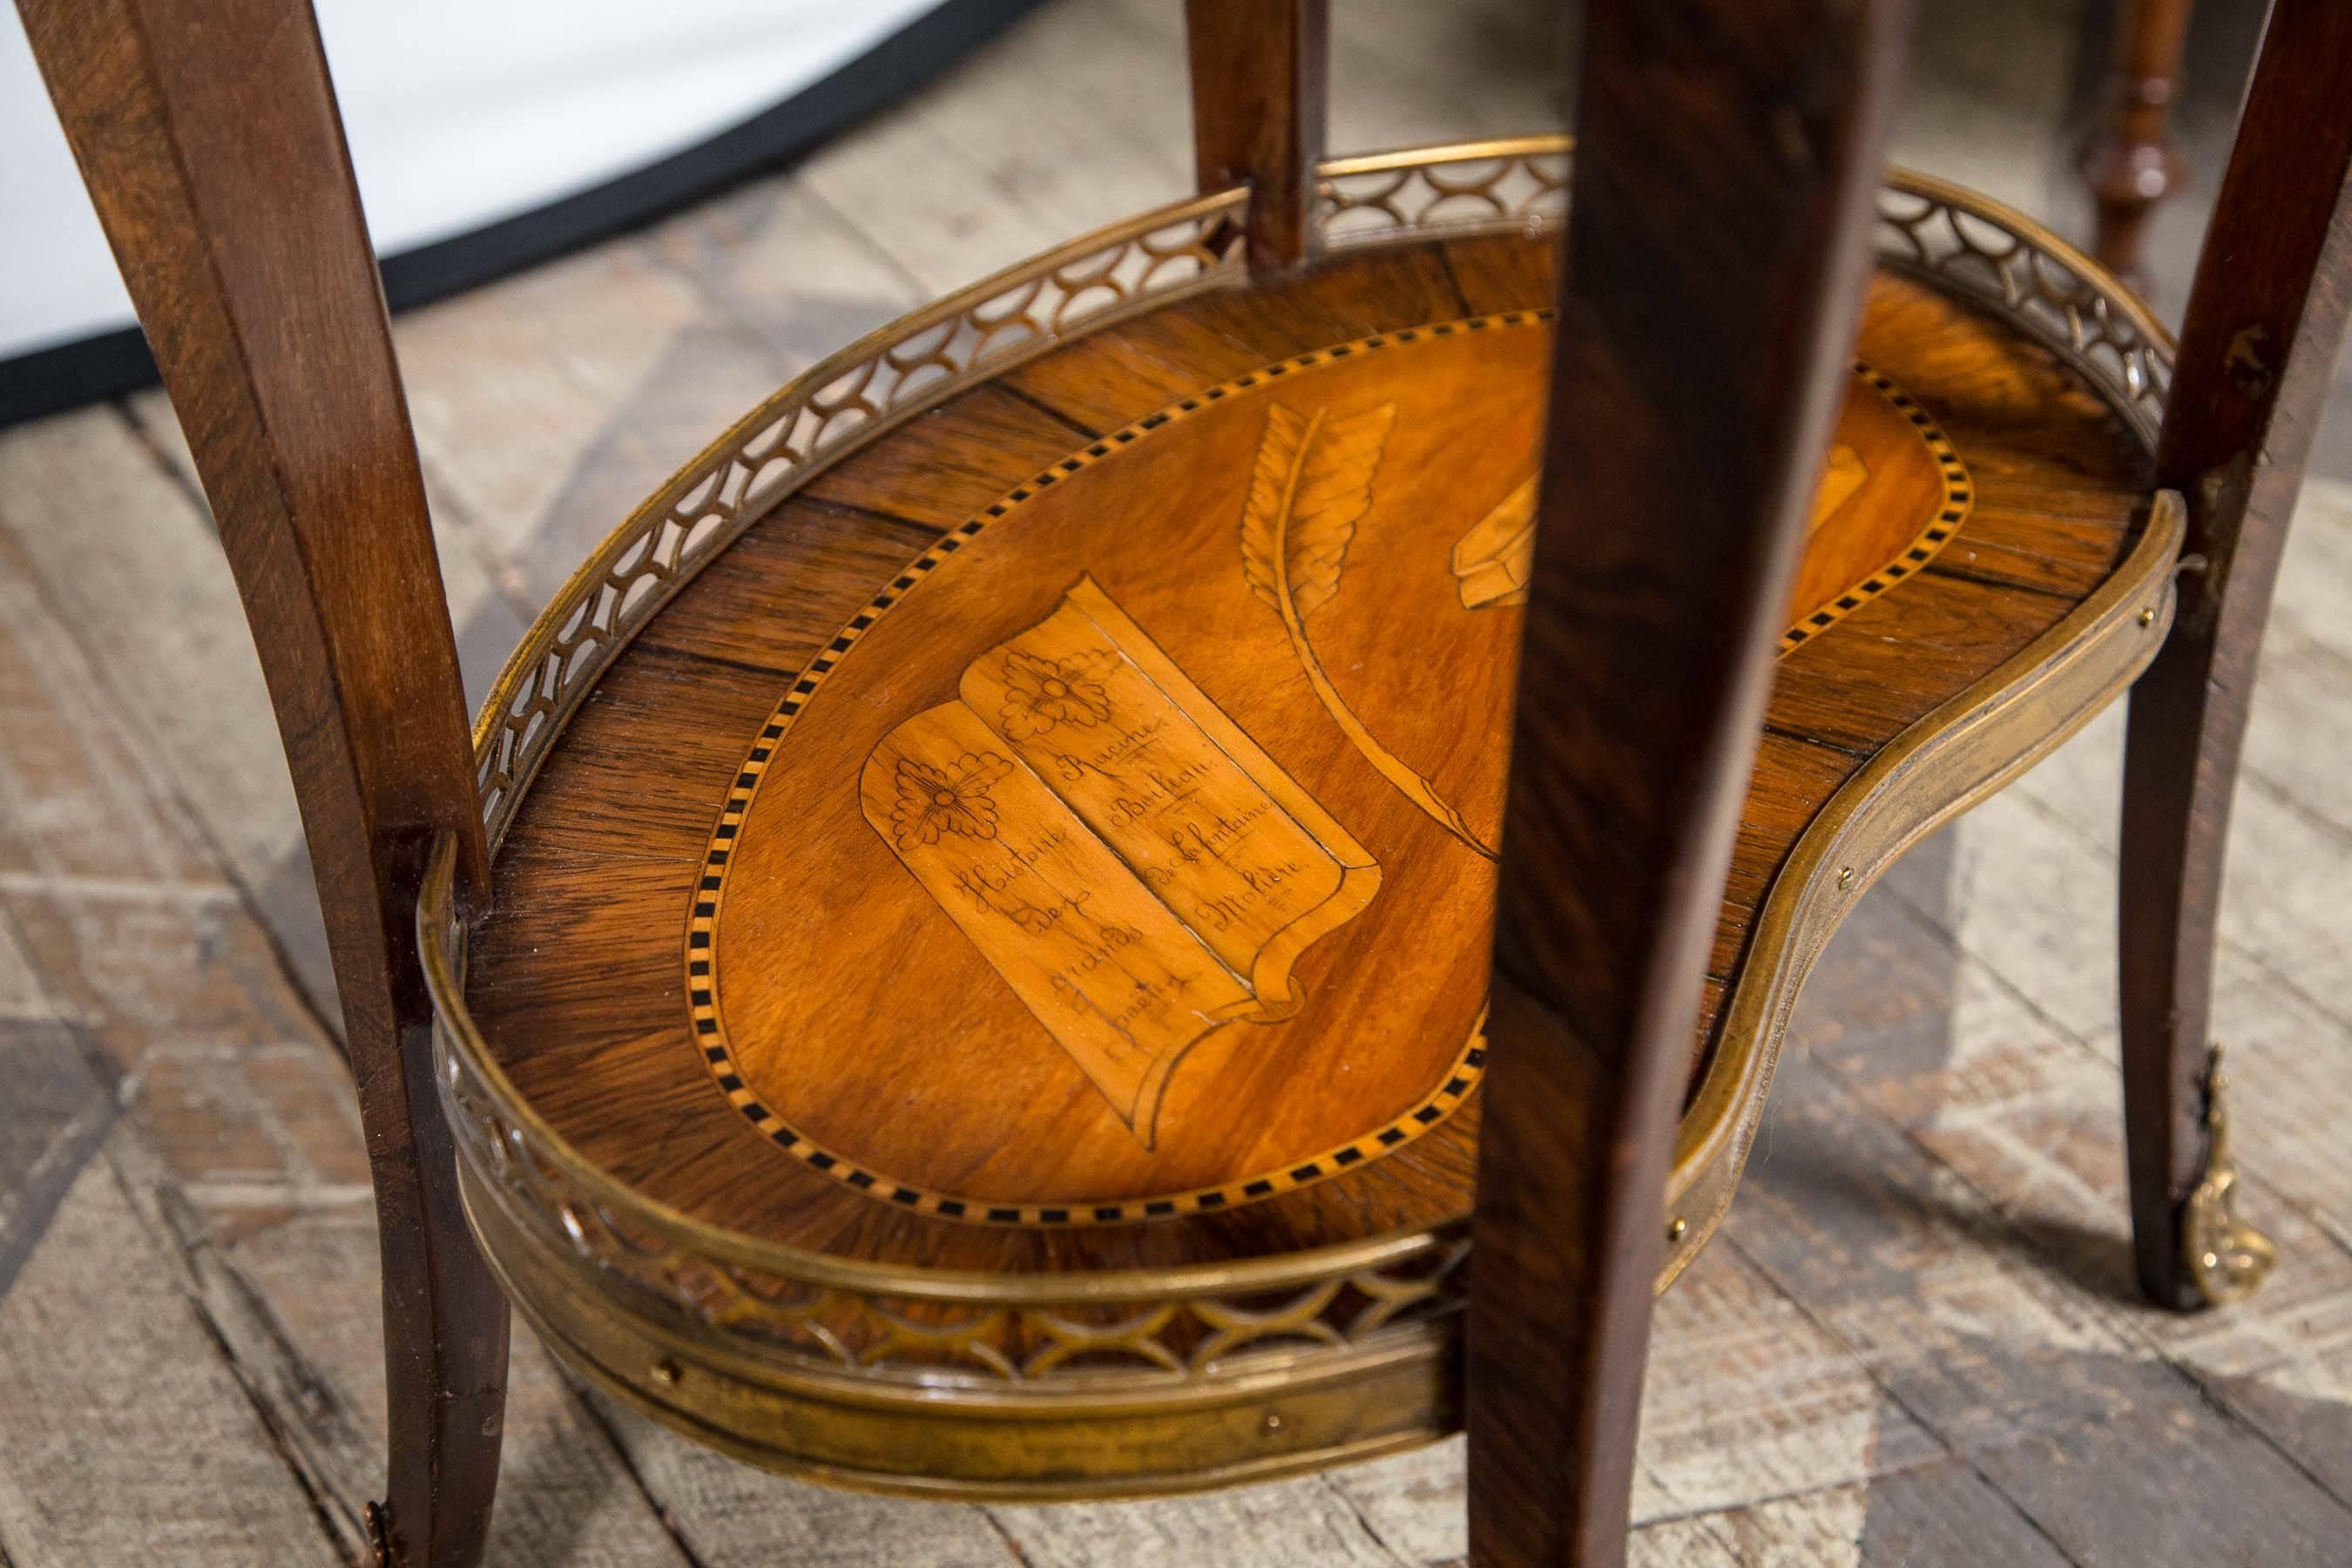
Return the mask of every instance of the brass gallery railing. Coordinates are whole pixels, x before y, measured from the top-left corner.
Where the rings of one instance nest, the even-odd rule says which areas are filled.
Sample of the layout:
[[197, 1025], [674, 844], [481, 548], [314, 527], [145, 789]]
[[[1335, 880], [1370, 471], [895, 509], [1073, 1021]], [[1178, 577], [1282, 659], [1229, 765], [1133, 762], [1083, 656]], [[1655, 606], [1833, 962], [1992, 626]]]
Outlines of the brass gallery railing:
[[[1268, 1354], [1339, 1355], [1433, 1330], [1462, 1300], [1467, 1224], [1252, 1263], [1130, 1273], [1007, 1278], [958, 1275], [824, 1258], [717, 1229], [649, 1202], [583, 1159], [515, 1092], [465, 1011], [462, 943], [445, 862], [429, 882], [419, 915], [442, 1028], [436, 1035], [446, 1100], [471, 1178], [509, 1219], [589, 1287], [688, 1335], [724, 1334], [809, 1373], [922, 1385], [975, 1381], [1000, 1389], [1152, 1387], [1231, 1376]], [[915, 412], [1079, 333], [1188, 294], [1242, 281], [1237, 230], [1248, 196], [1239, 189], [1175, 204], [1104, 229], [967, 289], [835, 354], [753, 409], [652, 496], [573, 574], [509, 660], [475, 729], [481, 811], [495, 845], [562, 726], [622, 647], [701, 567], [781, 498]], [[2165, 336], [2135, 302], [2088, 271], [2077, 253], [2021, 216], [1935, 180], [1897, 173], [1882, 195], [1879, 253], [1885, 266], [1928, 278], [2022, 327], [2090, 380], [2145, 441], [2152, 441], [2170, 373]], [[1435, 233], [1541, 232], [1560, 223], [1568, 200], [1570, 143], [1549, 136], [1337, 160], [1322, 165], [1320, 217], [1332, 247], [1385, 245]]]

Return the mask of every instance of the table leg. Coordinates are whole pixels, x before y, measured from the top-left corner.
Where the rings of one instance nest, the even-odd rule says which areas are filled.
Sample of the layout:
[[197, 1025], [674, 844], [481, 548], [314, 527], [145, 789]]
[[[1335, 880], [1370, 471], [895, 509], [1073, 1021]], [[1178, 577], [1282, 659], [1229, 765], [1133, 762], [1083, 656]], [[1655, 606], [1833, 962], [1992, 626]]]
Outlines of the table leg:
[[2181, 158], [2168, 126], [2179, 85], [2185, 42], [2194, 0], [2120, 0], [2108, 108], [2084, 151], [2081, 169], [2096, 207], [2095, 253], [2100, 261], [2137, 288], [2144, 229], [2155, 205], [2177, 186], [2182, 174]]

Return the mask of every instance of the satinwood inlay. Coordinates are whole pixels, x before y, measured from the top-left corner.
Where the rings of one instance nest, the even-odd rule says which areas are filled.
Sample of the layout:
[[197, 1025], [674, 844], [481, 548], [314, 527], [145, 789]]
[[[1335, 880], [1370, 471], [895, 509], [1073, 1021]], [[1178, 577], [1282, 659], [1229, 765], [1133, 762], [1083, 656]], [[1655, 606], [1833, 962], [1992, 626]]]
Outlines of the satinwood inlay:
[[1192, 1045], [1231, 1022], [1267, 1023], [1295, 1016], [1307, 1000], [1290, 968], [1300, 952], [1360, 910], [1379, 888], [1379, 868], [1364, 849], [1172, 665], [1089, 577], [1082, 577], [1051, 616], [965, 668], [957, 700], [899, 723], [867, 758], [863, 779], [865, 815], [906, 866], [1056, 1039], [1146, 1149], [1155, 1145], [1159, 1105], [1169, 1076]]
[[[784, 692], [722, 803], [688, 921], [688, 991], [695, 1034], [720, 1090], [776, 1147], [876, 1199], [969, 1223], [1039, 1226], [1116, 1224], [1244, 1205], [1389, 1154], [1444, 1121], [1475, 1089], [1484, 1063], [1484, 968], [1509, 676], [1528, 547], [1547, 314], [1517, 312], [1385, 333], [1296, 357], [1202, 391], [1087, 446], [949, 532], [885, 586]], [[1823, 479], [1784, 652], [1930, 560], [1967, 512], [1971, 486], [1952, 447], [1887, 377], [1858, 365]], [[1395, 942], [1461, 952], [1392, 983], [1378, 955]], [[979, 1074], [991, 1080], [990, 1114], [940, 1114]], [[1262, 1107], [1245, 1120], [1213, 1113], [1236, 1094]]]

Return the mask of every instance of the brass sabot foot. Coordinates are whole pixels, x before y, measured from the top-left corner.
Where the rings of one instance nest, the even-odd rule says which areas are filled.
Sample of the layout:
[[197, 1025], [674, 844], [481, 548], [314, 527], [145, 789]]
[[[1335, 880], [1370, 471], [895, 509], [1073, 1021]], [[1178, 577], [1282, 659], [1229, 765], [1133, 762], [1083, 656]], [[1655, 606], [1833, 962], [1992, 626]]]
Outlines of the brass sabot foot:
[[2218, 1044], [2212, 1048], [2205, 1077], [2205, 1122], [2209, 1140], [2205, 1173], [2184, 1206], [2182, 1231], [2185, 1263], [2206, 1302], [2217, 1306], [2246, 1298], [2259, 1289], [2276, 1263], [2276, 1246], [2264, 1235], [2242, 1220], [2235, 1212], [2239, 1181], [2231, 1152], [2226, 1101], [2227, 1079], [2221, 1068], [2221, 1049]]

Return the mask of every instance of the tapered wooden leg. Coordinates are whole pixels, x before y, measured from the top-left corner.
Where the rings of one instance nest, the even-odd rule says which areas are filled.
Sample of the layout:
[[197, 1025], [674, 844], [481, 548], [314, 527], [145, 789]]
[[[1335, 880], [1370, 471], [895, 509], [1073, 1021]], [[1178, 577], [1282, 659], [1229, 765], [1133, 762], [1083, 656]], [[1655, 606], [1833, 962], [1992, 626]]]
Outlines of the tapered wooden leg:
[[2147, 222], [2155, 205], [2177, 186], [2182, 175], [2182, 159], [2169, 133], [2169, 119], [2179, 89], [2192, 0], [2120, 0], [2108, 108], [2084, 151], [2082, 170], [2096, 208], [2095, 255], [2110, 269], [2137, 286]]
[[2126, 1124], [2137, 1277], [2149, 1300], [2180, 1310], [2208, 1305], [2251, 1290], [2269, 1266], [2269, 1245], [2233, 1217], [2234, 1185], [2209, 1032], [2217, 915], [2228, 823], [2263, 627], [2305, 460], [2344, 335], [2352, 239], [2352, 102], [2340, 79], [2352, 53], [2352, 8], [2333, 0], [2277, 0], [2189, 301], [2158, 462], [2158, 481], [2186, 498], [2189, 523], [2177, 618], [2165, 647], [2130, 696], [2120, 855], [2120, 990]]
[[368, 1526], [383, 1568], [474, 1568], [483, 1558], [500, 1463], [509, 1335], [509, 1306], [466, 1227], [457, 1194], [454, 1148], [430, 1080], [430, 1042], [422, 1030], [404, 1043], [401, 1059], [422, 1067], [403, 1087], [409, 1111], [405, 1126], [393, 1126], [382, 1107], [370, 1114], [371, 1083], [361, 1083], [378, 1208], [389, 1412], [387, 1497], [372, 1509]]
[[372, 1515], [380, 1562], [418, 1568], [468, 1568], [480, 1560], [495, 1488], [506, 1373], [507, 1308], [459, 1213], [452, 1143], [433, 1081], [429, 1004], [420, 970], [415, 913], [426, 856], [438, 839], [451, 841], [469, 910], [481, 909], [488, 865], [451, 630], [384, 307], [314, 17], [306, 0], [19, 0], [28, 38], [178, 414], [238, 585], [276, 710], [316, 873], [370, 1156], [382, 1241], [390, 1426], [389, 1502]]
[[1652, 1300], [1665, 1244], [1663, 1202], [1690, 1035], [1763, 715], [1773, 638], [1857, 329], [1885, 105], [1899, 66], [1910, 7], [1893, 0], [1587, 0], [1574, 205], [1569, 226], [1498, 878], [1493, 995], [1475, 1203], [1467, 1335], [1470, 1548], [1476, 1568], [1622, 1563]]
[[[2230, 635], [2209, 608], [2205, 627], [2179, 626], [2130, 698], [2119, 881], [2121, 1021], [2126, 1141], [2137, 1274], [2145, 1295], [2158, 1304], [2188, 1310], [2251, 1291], [2269, 1267], [2270, 1246], [2221, 1205], [2235, 1174], [2210, 1132], [2221, 1110], [2209, 1025], [2217, 910], [2228, 822], [2263, 611], [2271, 587], [2266, 569], [2258, 584], [2239, 580]], [[2243, 571], [2255, 541], [2241, 536], [2239, 559]], [[2276, 537], [2260, 542], [2274, 570]]]

